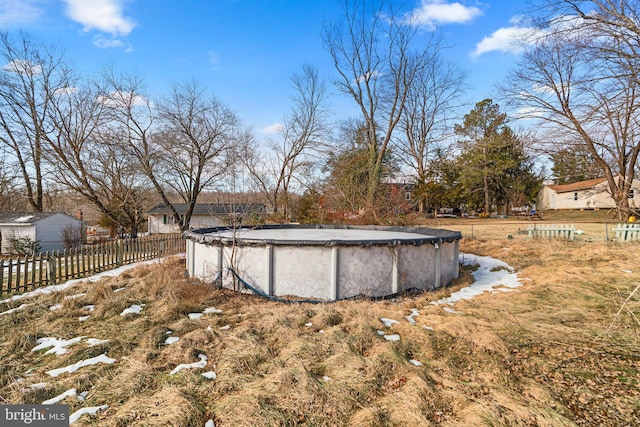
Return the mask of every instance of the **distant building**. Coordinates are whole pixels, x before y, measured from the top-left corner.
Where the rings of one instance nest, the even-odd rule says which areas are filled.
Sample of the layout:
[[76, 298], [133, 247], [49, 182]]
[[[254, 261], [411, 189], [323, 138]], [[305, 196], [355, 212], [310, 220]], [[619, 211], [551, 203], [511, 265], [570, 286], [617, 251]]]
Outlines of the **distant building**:
[[[598, 178], [564, 185], [544, 185], [538, 195], [536, 206], [538, 210], [581, 209], [609, 209], [617, 207], [610, 191], [606, 178]], [[639, 201], [640, 195], [640, 182], [636, 180], [633, 184], [629, 196], [629, 207], [637, 209], [640, 205]]]
[[[196, 204], [192, 214], [189, 229], [206, 228], [224, 226], [228, 226], [241, 223], [251, 216], [263, 217], [265, 213], [265, 204]], [[180, 228], [170, 210], [165, 204], [158, 204], [147, 211], [148, 219], [148, 234], [167, 233], [180, 233]], [[188, 205], [183, 203], [173, 205], [179, 215], [183, 216], [186, 213]]]
[[65, 250], [65, 244], [64, 233], [65, 229], [69, 229], [84, 230], [84, 224], [81, 220], [63, 213], [15, 212], [2, 212], [0, 215], [0, 236], [1, 242], [0, 247], [3, 254], [11, 253], [11, 238], [28, 238], [39, 243], [42, 252], [61, 250]]

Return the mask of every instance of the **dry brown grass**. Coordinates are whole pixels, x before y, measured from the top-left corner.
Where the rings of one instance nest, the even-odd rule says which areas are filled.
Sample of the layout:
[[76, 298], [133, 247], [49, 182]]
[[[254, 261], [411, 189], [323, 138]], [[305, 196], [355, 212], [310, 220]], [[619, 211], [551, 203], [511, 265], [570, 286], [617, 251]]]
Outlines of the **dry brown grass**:
[[[0, 403], [40, 403], [70, 388], [89, 392], [84, 402], [67, 397], [72, 412], [84, 406], [111, 405], [95, 417], [83, 416], [77, 425], [134, 426], [202, 426], [210, 417], [219, 426], [343, 425], [362, 426], [438, 425], [447, 426], [511, 426], [638, 425], [640, 421], [639, 295], [628, 298], [640, 282], [640, 264], [636, 258], [640, 245], [593, 242], [530, 241], [523, 239], [479, 239], [464, 241], [464, 251], [499, 258], [515, 267], [524, 285], [515, 292], [487, 294], [455, 304], [460, 314], [451, 314], [430, 303], [467, 284], [468, 274], [447, 289], [385, 301], [356, 300], [316, 305], [304, 304], [284, 305], [252, 296], [214, 288], [184, 278], [182, 260], [138, 268], [120, 277], [75, 286], [65, 292], [1, 305], [0, 312], [28, 301], [27, 308], [0, 317]], [[111, 340], [102, 346], [90, 347], [82, 342], [68, 348], [69, 353], [58, 356], [31, 351], [39, 337], [87, 337]], [[114, 365], [96, 365], [51, 379], [45, 371], [104, 353], [117, 360]], [[205, 369], [185, 369], [174, 375], [168, 374], [179, 364], [196, 362], [200, 353], [209, 357]], [[187, 315], [213, 305], [224, 312], [192, 320]], [[139, 315], [121, 316], [120, 312], [133, 304], [146, 304]], [[400, 334], [400, 342], [385, 341], [377, 331]], [[421, 311], [414, 326], [404, 319], [414, 307]], [[394, 318], [401, 322], [387, 330], [379, 318]], [[164, 345], [169, 330], [181, 339], [173, 345]], [[28, 385], [47, 381], [45, 389], [29, 390]], [[199, 374], [213, 370], [218, 376], [212, 381]], [[82, 307], [95, 303], [95, 310], [89, 313]], [[57, 312], [48, 310], [53, 304], [63, 304]], [[85, 291], [83, 298], [64, 299]], [[77, 318], [85, 314], [92, 316], [82, 323]], [[411, 358], [423, 363], [414, 367]]]

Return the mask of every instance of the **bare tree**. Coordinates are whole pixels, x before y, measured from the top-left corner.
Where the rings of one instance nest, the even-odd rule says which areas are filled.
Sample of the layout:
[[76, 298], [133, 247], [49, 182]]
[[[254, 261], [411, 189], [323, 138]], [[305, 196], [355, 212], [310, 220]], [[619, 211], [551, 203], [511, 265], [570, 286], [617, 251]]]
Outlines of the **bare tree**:
[[463, 93], [466, 74], [450, 63], [444, 60], [441, 54], [442, 46], [440, 40], [435, 40], [431, 46], [426, 66], [418, 72], [408, 94], [405, 107], [398, 126], [403, 131], [396, 144], [400, 158], [413, 172], [415, 176], [419, 211], [424, 212], [428, 183], [432, 176], [432, 163], [436, 160], [435, 152], [452, 133], [449, 121], [452, 115], [460, 105], [459, 98]]
[[70, 86], [51, 94], [47, 116], [47, 122], [51, 124], [51, 130], [46, 134], [42, 150], [46, 154], [48, 166], [57, 181], [89, 201], [99, 210], [109, 223], [128, 229], [132, 237], [136, 237], [140, 226], [143, 221], [142, 195], [142, 185], [139, 174], [129, 158], [123, 153], [121, 144], [113, 143], [119, 136], [108, 131], [108, 106], [101, 97], [102, 89], [73, 77], [67, 79]]
[[551, 11], [552, 15], [544, 15], [539, 28], [528, 42], [533, 45], [524, 54], [517, 68], [503, 87], [512, 104], [522, 108], [523, 116], [539, 119], [555, 132], [563, 131], [568, 139], [580, 138], [608, 181], [609, 189], [617, 207], [619, 219], [625, 219], [629, 212], [628, 197], [635, 175], [640, 146], [640, 71], [638, 10], [636, 1], [567, 1], [545, 2], [545, 13]]
[[337, 72], [335, 83], [339, 91], [352, 98], [356, 104], [367, 128], [366, 141], [368, 160], [367, 211], [375, 214], [375, 204], [382, 173], [383, 160], [391, 142], [394, 131], [399, 122], [416, 75], [426, 66], [429, 50], [423, 46], [432, 42], [421, 40], [422, 49], [412, 50], [417, 34], [416, 27], [404, 17], [397, 15], [393, 9], [391, 1], [381, 0], [342, 0], [343, 19], [335, 25], [326, 25], [323, 32], [324, 48], [329, 52]]
[[272, 206], [274, 214], [281, 213], [284, 221], [290, 220], [291, 210], [290, 194], [294, 183], [304, 183], [314, 163], [313, 157], [324, 147], [327, 132], [325, 103], [326, 97], [326, 85], [320, 80], [316, 68], [308, 64], [303, 66], [302, 73], [293, 75], [291, 80], [294, 91], [292, 99], [293, 105], [290, 115], [284, 120], [279, 139], [271, 144], [271, 150], [264, 159], [249, 153], [257, 149], [255, 141], [248, 145], [251, 149], [245, 150], [244, 163], [253, 180]]
[[159, 148], [158, 167], [154, 173], [166, 186], [176, 192], [187, 205], [187, 209], [180, 223], [183, 230], [187, 229], [197, 198], [203, 190], [223, 177], [228, 168], [231, 157], [230, 152], [236, 135], [239, 131], [239, 121], [235, 113], [214, 96], [210, 96], [195, 82], [174, 85], [170, 95], [162, 100], [158, 105], [160, 128], [154, 139]]
[[4, 62], [0, 69], [0, 143], [6, 147], [12, 159], [16, 162], [27, 199], [32, 210], [39, 212], [43, 211], [44, 175], [42, 146], [48, 132], [47, 116], [53, 94], [68, 87], [66, 67], [63, 61], [63, 55], [53, 48], [36, 44], [30, 37], [22, 33], [14, 37], [6, 32], [0, 32], [0, 56]]
[[[137, 161], [140, 169], [172, 214], [175, 221], [183, 231], [188, 229], [194, 206], [201, 191], [217, 179], [222, 177], [228, 166], [228, 153], [240, 125], [235, 114], [215, 97], [209, 95], [195, 82], [174, 85], [170, 94], [154, 106], [144, 92], [143, 80], [136, 76], [117, 76], [112, 72], [105, 72], [104, 78], [110, 88], [102, 95], [110, 110], [110, 127], [123, 143], [126, 153]], [[186, 213], [181, 214], [169, 197], [170, 192], [176, 193], [187, 205]]]

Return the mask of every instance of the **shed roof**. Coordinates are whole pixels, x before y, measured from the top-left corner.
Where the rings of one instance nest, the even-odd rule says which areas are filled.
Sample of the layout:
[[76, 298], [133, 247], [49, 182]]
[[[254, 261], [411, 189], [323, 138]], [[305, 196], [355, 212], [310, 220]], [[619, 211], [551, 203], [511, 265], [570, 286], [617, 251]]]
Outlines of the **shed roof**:
[[46, 213], [40, 212], [0, 212], [0, 224], [5, 225], [13, 225], [32, 224], [43, 219], [56, 214], [50, 212]]
[[589, 180], [581, 181], [569, 184], [559, 185], [549, 185], [549, 187], [558, 193], [570, 192], [575, 191], [590, 189], [601, 183], [606, 181], [607, 179], [606, 177], [602, 177]]
[[[193, 215], [224, 215], [250, 213], [265, 213], [265, 204], [207, 204], [201, 203], [194, 206]], [[151, 215], [156, 214], [170, 214], [171, 212], [169, 208], [164, 204], [159, 204], [147, 210], [147, 214]], [[177, 211], [181, 215], [185, 214], [187, 210], [188, 204], [184, 203], [172, 204]]]

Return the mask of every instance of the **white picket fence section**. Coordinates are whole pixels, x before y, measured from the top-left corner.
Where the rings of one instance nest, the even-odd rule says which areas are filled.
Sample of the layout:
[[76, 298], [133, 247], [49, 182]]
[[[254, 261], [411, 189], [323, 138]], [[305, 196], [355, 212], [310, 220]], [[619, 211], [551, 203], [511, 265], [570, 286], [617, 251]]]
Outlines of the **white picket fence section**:
[[528, 238], [538, 238], [557, 239], [574, 240], [577, 231], [573, 224], [569, 225], [561, 225], [553, 224], [543, 225], [545, 224], [537, 225], [537, 224], [527, 228]]
[[615, 239], [619, 242], [637, 241], [640, 240], [640, 224], [632, 223], [626, 223], [624, 224], [618, 224], [616, 228], [612, 229], [615, 231]]

